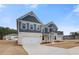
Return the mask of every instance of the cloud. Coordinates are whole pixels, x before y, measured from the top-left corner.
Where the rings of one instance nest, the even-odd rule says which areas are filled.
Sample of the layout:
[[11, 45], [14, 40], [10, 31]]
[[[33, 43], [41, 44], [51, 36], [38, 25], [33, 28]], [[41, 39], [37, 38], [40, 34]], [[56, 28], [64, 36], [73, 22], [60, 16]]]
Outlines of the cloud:
[[78, 12], [79, 14], [79, 5], [76, 5], [73, 11], [74, 12]]
[[5, 8], [7, 6], [0, 4], [0, 12], [2, 12], [3, 8]]
[[7, 6], [0, 4], [0, 8], [5, 8]]
[[26, 4], [26, 7], [29, 8], [33, 8], [34, 9], [38, 7], [40, 5], [38, 4]]

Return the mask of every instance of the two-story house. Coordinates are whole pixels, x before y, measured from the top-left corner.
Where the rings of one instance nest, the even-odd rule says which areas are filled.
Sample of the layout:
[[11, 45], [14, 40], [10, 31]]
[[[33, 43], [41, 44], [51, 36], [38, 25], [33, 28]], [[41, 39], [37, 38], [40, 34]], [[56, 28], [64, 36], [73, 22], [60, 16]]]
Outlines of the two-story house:
[[[57, 34], [58, 36], [57, 32], [58, 28], [53, 22], [49, 22], [48, 24], [44, 25], [34, 13], [35, 12], [30, 11], [32, 12], [29, 12], [26, 14], [22, 16], [17, 19], [17, 23], [18, 37], [19, 37], [18, 42], [20, 44], [38, 44], [42, 42], [52, 42], [52, 40], [57, 40]], [[61, 39], [62, 39], [62, 38], [61, 37]]]

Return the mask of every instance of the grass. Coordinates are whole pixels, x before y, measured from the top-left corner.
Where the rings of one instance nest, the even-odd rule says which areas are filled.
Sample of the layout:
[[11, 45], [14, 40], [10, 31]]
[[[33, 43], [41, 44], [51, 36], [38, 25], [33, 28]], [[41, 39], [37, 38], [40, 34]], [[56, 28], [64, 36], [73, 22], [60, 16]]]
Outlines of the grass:
[[67, 49], [79, 46], [79, 40], [65, 40], [61, 41], [54, 41], [54, 44], [50, 43], [44, 44], [47, 46], [57, 47], [62, 48], [66, 48]]

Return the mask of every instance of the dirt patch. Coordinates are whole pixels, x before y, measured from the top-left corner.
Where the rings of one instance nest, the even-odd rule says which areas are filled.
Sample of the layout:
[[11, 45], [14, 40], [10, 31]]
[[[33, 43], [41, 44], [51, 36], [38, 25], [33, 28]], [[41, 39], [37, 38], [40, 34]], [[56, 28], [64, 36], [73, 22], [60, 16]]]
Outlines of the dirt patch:
[[18, 45], [17, 42], [18, 41], [6, 40], [8, 41], [4, 40], [0, 40], [0, 55], [28, 55], [28, 54], [23, 48], [23, 47]]
[[62, 48], [66, 48], [67, 49], [79, 46], [79, 40], [67, 40], [59, 42], [54, 42], [54, 44], [50, 43], [48, 44], [44, 44], [47, 46], [57, 47]]

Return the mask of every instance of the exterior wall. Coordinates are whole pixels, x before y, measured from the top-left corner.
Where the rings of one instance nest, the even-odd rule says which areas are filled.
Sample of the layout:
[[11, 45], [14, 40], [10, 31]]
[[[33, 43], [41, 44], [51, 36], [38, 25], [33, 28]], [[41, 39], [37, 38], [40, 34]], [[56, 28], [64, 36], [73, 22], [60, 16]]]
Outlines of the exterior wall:
[[53, 42], [55, 40], [63, 40], [63, 35], [57, 35], [57, 33], [53, 33], [51, 34], [44, 34], [44, 40], [41, 41], [44, 42]]
[[51, 27], [45, 26], [43, 27], [44, 29], [44, 33], [53, 33], [51, 32], [57, 33], [57, 29], [55, 27]]
[[[52, 42], [54, 40], [62, 40], [63, 38], [63, 36], [61, 35], [56, 35], [58, 34], [53, 31], [54, 28], [49, 27], [43, 27], [42, 24], [38, 23], [31, 22], [19, 20], [18, 23], [18, 35], [19, 37], [18, 44], [40, 44], [42, 42]], [[22, 29], [22, 27], [21, 23], [23, 23], [27, 24], [27, 29], [25, 30]], [[32, 30], [30, 30], [30, 26], [28, 25], [33, 24], [34, 24], [34, 29]], [[44, 40], [42, 40], [42, 33], [49, 34], [47, 35], [44, 36]], [[51, 34], [52, 32], [54, 33], [49, 35], [50, 31], [50, 28], [52, 29]], [[40, 28], [39, 32], [37, 29], [39, 24]], [[36, 25], [35, 26], [35, 24], [36, 24]], [[44, 31], [43, 32], [43, 30], [44, 30]], [[57, 31], [57, 30], [56, 29], [56, 31]], [[50, 38], [50, 36], [51, 36], [51, 37]]]
[[18, 40], [18, 38], [15, 38], [18, 36], [14, 36], [8, 35], [9, 36], [4, 36], [3, 39], [6, 40]]
[[[53, 32], [57, 32], [56, 28], [45, 26], [47, 27], [42, 26], [42, 24], [33, 22], [26, 21], [20, 20], [19, 19], [18, 24], [17, 28], [18, 26], [18, 31], [21, 32], [38, 32], [39, 33], [43, 31], [41, 30], [44, 30], [45, 33]], [[26, 26], [26, 28], [28, 29], [24, 30], [22, 28], [22, 23], [28, 24]], [[33, 24], [34, 26], [34, 30], [30, 30], [30, 24]], [[39, 27], [37, 26], [40, 26], [40, 30], [36, 29]], [[50, 29], [51, 29], [51, 30], [50, 31]], [[43, 29], [42, 29], [42, 28], [43, 28]]]
[[56, 38], [56, 40], [63, 40], [63, 35], [57, 35]]
[[50, 33], [50, 39], [52, 43], [53, 40], [57, 40], [57, 33], [52, 33], [51, 35]]
[[[41, 27], [40, 30], [37, 29], [39, 24], [40, 27], [42, 25], [40, 23], [36, 23], [32, 22], [19, 20], [18, 23], [17, 28], [18, 26], [17, 31], [18, 29], [18, 35], [19, 39], [18, 37], [19, 41], [18, 39], [18, 44], [22, 44], [20, 45], [25, 44], [40, 44], [42, 42], [42, 38]], [[23, 23], [27, 24], [27, 28], [28, 29], [24, 30], [20, 27], [22, 26], [21, 23]], [[30, 25], [29, 27], [30, 24], [34, 24], [34, 29], [32, 30], [30, 30]], [[35, 26], [35, 24], [36, 24], [36, 25]]]
[[50, 42], [49, 39], [49, 34], [43, 34], [44, 38], [45, 39], [41, 41], [43, 42]]
[[49, 24], [48, 27], [50, 28], [50, 32], [57, 32], [58, 29], [56, 25], [52, 23], [53, 24]]
[[6, 40], [11, 40], [11, 36], [4, 36], [3, 39]]
[[51, 33], [53, 34], [49, 34], [49, 41], [51, 42], [55, 40], [63, 40], [63, 35], [59, 35], [56, 33]]
[[11, 36], [11, 40], [18, 40], [18, 37], [16, 36]]
[[[37, 23], [26, 21], [19, 20], [18, 23], [18, 28], [19, 32], [35, 32], [40, 33], [41, 31], [41, 24], [39, 23]], [[27, 24], [26, 27], [25, 31], [24, 29], [23, 31], [22, 24], [23, 23]], [[33, 29], [34, 28], [33, 30], [30, 29], [30, 25], [33, 24], [34, 25]], [[39, 29], [38, 31], [38, 27], [39, 25]]]
[[42, 41], [42, 33], [37, 33], [25, 32], [19, 32], [19, 37], [18, 44], [40, 44]]

